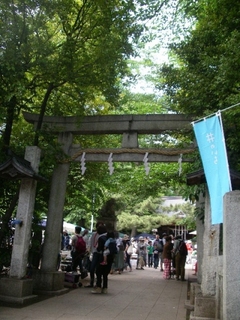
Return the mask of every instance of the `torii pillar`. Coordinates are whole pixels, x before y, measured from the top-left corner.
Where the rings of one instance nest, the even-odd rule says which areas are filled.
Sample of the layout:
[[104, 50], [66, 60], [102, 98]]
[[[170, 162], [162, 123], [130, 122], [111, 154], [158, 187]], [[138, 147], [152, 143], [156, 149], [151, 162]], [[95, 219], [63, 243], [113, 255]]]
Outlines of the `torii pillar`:
[[[46, 229], [45, 234], [43, 248], [43, 255], [41, 263], [41, 269], [37, 271], [34, 277], [34, 293], [55, 294], [61, 294], [67, 291], [64, 287], [64, 273], [57, 270], [58, 256], [60, 252], [60, 246], [63, 217], [63, 213], [66, 189], [70, 165], [70, 161], [65, 163], [59, 163], [55, 168], [53, 172], [51, 186], [48, 209]], [[72, 134], [67, 132], [58, 134], [58, 141], [64, 153], [67, 155], [72, 143]]]

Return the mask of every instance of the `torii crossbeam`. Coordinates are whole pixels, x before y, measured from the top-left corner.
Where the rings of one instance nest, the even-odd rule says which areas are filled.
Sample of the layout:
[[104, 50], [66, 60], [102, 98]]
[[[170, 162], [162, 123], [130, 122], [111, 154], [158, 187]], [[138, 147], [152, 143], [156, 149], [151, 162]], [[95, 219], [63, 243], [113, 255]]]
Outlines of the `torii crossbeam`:
[[[76, 117], [77, 116], [44, 116], [42, 126], [42, 130], [57, 134], [65, 132], [75, 135], [91, 135], [114, 134], [122, 134], [122, 143], [121, 148], [113, 149], [100, 149], [96, 148], [90, 149], [83, 149], [78, 145], [73, 145], [70, 150], [69, 155], [73, 161], [81, 161], [81, 156], [85, 151], [85, 161], [94, 162], [104, 162], [108, 161], [109, 154], [113, 153], [113, 162], [135, 162], [142, 161], [143, 155], [148, 153], [148, 162], [177, 162], [180, 154], [183, 155], [193, 152], [195, 148], [193, 146], [183, 149], [179, 149], [139, 148], [138, 143], [138, 134], [160, 134], [167, 131], [183, 131], [188, 132], [192, 130], [191, 125], [192, 118], [182, 114], [150, 114], [148, 115], [104, 115]], [[39, 115], [25, 112], [23, 114], [26, 121], [33, 124], [36, 130]], [[191, 159], [182, 157], [182, 161], [188, 163]]]

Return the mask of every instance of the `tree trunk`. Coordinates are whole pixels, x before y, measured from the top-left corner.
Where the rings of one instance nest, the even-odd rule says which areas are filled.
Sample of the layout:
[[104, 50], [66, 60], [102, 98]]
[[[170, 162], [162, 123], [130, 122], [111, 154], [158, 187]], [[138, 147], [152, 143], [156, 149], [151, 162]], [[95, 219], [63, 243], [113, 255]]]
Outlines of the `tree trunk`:
[[3, 152], [6, 153], [10, 145], [11, 136], [15, 109], [17, 102], [16, 96], [13, 96], [10, 100], [7, 106], [7, 107], [6, 126], [3, 135]]
[[8, 225], [18, 201], [20, 188], [20, 184], [19, 187], [11, 201], [10, 205], [8, 209], [2, 218], [2, 226], [0, 230], [0, 243], [2, 243], [7, 233], [8, 229]]
[[135, 226], [133, 228], [132, 226], [131, 234], [131, 238], [136, 236], [136, 232], [137, 230]]
[[53, 83], [50, 83], [48, 87], [42, 103], [37, 126], [34, 141], [34, 146], [38, 146], [39, 140], [39, 131], [40, 131], [42, 126], [43, 118], [45, 114], [46, 109], [48, 100], [52, 91], [54, 87]]

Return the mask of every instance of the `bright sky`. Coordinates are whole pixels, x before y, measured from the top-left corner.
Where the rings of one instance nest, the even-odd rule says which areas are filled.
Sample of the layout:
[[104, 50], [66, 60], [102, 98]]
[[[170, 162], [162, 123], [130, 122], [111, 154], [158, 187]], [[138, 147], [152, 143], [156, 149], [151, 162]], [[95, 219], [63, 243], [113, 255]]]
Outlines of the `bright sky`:
[[[146, 67], [142, 66], [141, 68], [140, 66], [140, 73], [141, 75], [139, 79], [135, 84], [131, 86], [131, 91], [134, 93], [143, 93], [150, 94], [154, 93], [155, 89], [153, 84], [151, 82], [147, 82], [144, 78], [146, 76], [151, 74], [151, 67]], [[162, 49], [157, 52], [153, 52], [153, 45], [155, 44], [149, 44], [144, 51], [142, 56], [136, 59], [139, 63], [142, 59], [143, 60], [146, 55], [146, 52], [150, 52], [148, 56], [148, 57], [152, 59], [155, 63], [160, 65], [169, 61], [168, 58], [168, 54], [166, 49]]]
[[[135, 61], [143, 61], [145, 57], [151, 59], [155, 63], [159, 65], [169, 62], [169, 59], [167, 47], [171, 42], [175, 42], [183, 40], [184, 38], [189, 32], [193, 27], [194, 23], [194, 19], [187, 18], [179, 15], [178, 19], [178, 23], [176, 23], [175, 18], [176, 11], [178, 6], [178, 1], [174, 0], [170, 0], [169, 5], [162, 7], [162, 14], [158, 17], [150, 20], [145, 24], [148, 28], [147, 33], [149, 32], [150, 38], [152, 33], [152, 36], [156, 38], [147, 44], [146, 44], [144, 49], [142, 49], [142, 54]], [[144, 76], [151, 74], [151, 67], [141, 67], [140, 70], [141, 75], [139, 79], [136, 84], [131, 87], [131, 91], [135, 93], [154, 93], [154, 86], [150, 82], [146, 82]], [[164, 24], [161, 22], [164, 21]]]

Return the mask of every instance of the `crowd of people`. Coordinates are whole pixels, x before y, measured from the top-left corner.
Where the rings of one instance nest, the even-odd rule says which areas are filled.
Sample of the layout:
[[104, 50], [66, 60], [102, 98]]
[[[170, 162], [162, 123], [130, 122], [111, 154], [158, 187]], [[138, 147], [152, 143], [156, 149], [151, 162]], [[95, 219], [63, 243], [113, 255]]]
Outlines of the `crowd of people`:
[[[188, 253], [193, 251], [192, 245], [188, 242], [186, 243], [180, 235], [175, 237], [163, 233], [162, 235], [156, 234], [154, 239], [145, 238], [141, 236], [137, 239], [131, 238], [127, 235], [120, 237], [118, 233], [113, 231], [108, 231], [102, 222], [96, 223], [96, 230], [89, 236], [88, 231], [81, 232], [81, 227], [76, 227], [74, 236], [70, 239], [68, 237], [64, 248], [71, 249], [72, 263], [72, 271], [77, 271], [78, 268], [81, 274], [85, 268], [89, 272], [90, 283], [84, 287], [91, 288], [91, 293], [107, 293], [108, 287], [108, 275], [115, 273], [120, 274], [124, 271], [132, 272], [132, 256], [136, 254], [136, 270], [144, 270], [145, 267], [159, 269], [163, 274], [163, 278], [167, 280], [173, 279], [185, 281], [185, 265]], [[85, 241], [85, 248], [79, 249], [81, 240]]]
[[196, 254], [196, 250], [193, 251], [193, 247], [190, 241], [185, 242], [181, 236], [172, 237], [174, 236], [172, 235], [167, 236], [164, 232], [161, 239], [159, 235], [160, 234], [156, 234], [155, 239], [148, 239], [140, 236], [138, 242], [132, 241], [136, 249], [137, 257], [137, 263], [136, 270], [144, 270], [145, 266], [157, 268], [160, 267], [160, 271], [163, 272], [163, 279], [172, 279], [175, 275], [175, 279], [185, 281], [185, 266], [187, 259], [188, 254], [191, 255], [194, 253]]

